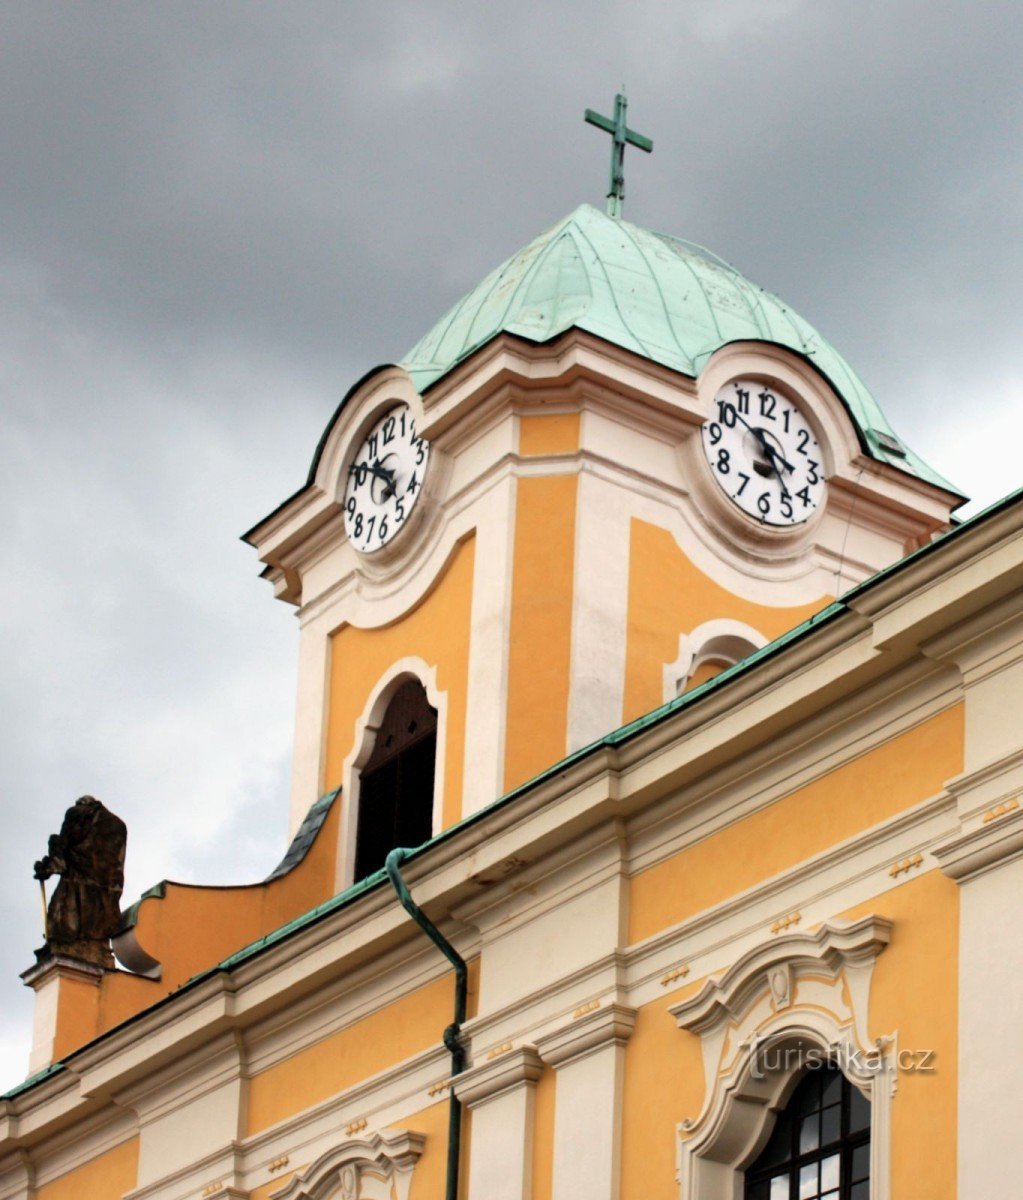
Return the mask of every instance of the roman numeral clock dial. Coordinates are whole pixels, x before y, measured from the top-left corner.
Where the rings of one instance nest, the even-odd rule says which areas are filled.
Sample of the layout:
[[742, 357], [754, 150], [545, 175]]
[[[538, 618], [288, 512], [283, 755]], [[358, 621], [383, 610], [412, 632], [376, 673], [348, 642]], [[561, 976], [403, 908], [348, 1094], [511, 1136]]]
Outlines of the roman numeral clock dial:
[[715, 397], [712, 417], [702, 427], [703, 450], [715, 481], [730, 501], [760, 524], [776, 527], [792, 527], [808, 520], [823, 502], [825, 485], [823, 455], [810, 426], [797, 405], [777, 389], [754, 379], [730, 381]]
[[390, 409], [374, 425], [356, 450], [348, 466], [344, 503], [344, 518], [347, 535], [354, 548], [361, 553], [372, 553], [392, 541], [408, 520], [420, 496], [429, 458], [429, 444], [416, 433], [415, 421], [408, 407], [402, 404]]

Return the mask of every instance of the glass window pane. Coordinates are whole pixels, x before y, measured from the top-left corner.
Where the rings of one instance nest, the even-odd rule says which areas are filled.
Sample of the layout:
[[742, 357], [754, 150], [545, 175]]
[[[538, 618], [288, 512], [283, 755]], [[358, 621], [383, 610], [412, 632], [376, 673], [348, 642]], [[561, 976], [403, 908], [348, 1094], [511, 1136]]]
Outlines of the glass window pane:
[[800, 1128], [799, 1143], [799, 1150], [801, 1154], [817, 1149], [820, 1144], [819, 1124], [820, 1118], [818, 1113], [814, 1113], [802, 1119]]
[[853, 1151], [851, 1177], [852, 1182], [858, 1182], [869, 1178], [870, 1166], [870, 1145], [869, 1143], [856, 1147]]
[[850, 1200], [869, 1200], [869, 1191], [870, 1187], [869, 1182], [860, 1182], [853, 1186], [850, 1193]]
[[768, 1183], [764, 1181], [756, 1184], [747, 1184], [745, 1195], [745, 1200], [770, 1200], [768, 1189]]
[[791, 1120], [787, 1114], [783, 1113], [776, 1120], [775, 1127], [769, 1141], [756, 1160], [755, 1166], [757, 1170], [770, 1167], [788, 1161], [792, 1153], [792, 1131]]
[[816, 1200], [819, 1194], [818, 1181], [818, 1163], [811, 1163], [801, 1168], [799, 1174], [799, 1187], [798, 1194], [799, 1200]]
[[841, 1110], [839, 1106], [835, 1106], [823, 1110], [821, 1117], [821, 1145], [825, 1146], [839, 1139], [841, 1135]]
[[799, 1111], [805, 1113], [813, 1111], [820, 1107], [821, 1073], [817, 1071], [810, 1071], [798, 1090], [799, 1104]]
[[843, 1077], [839, 1071], [830, 1067], [826, 1072], [821, 1072], [824, 1076], [823, 1083], [822, 1104], [827, 1105], [839, 1103], [841, 1099]]
[[823, 1192], [839, 1188], [840, 1178], [840, 1154], [834, 1154], [820, 1161], [820, 1187]]
[[785, 1175], [780, 1175], [774, 1178], [770, 1182], [770, 1193], [769, 1200], [789, 1200], [789, 1175], [786, 1171]]
[[850, 1086], [850, 1109], [849, 1132], [857, 1132], [869, 1128], [870, 1120], [870, 1103], [855, 1086]]

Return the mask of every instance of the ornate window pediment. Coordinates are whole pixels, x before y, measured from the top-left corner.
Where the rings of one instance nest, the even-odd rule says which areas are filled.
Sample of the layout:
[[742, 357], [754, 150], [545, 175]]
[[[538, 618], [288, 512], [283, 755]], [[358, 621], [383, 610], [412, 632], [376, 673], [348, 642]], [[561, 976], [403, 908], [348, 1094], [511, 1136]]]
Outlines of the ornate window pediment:
[[426, 1136], [412, 1131], [393, 1129], [346, 1141], [329, 1150], [303, 1171], [299, 1172], [280, 1190], [273, 1193], [272, 1200], [408, 1200], [413, 1171], [422, 1151]]
[[870, 982], [875, 959], [891, 939], [891, 921], [871, 915], [852, 922], [828, 921], [814, 931], [781, 933], [746, 952], [726, 971], [709, 979], [698, 993], [669, 1009], [680, 1027], [700, 1037], [708, 1090], [702, 1112], [680, 1122], [678, 1129], [678, 1178], [684, 1200], [734, 1200], [744, 1167], [753, 1160], [770, 1135], [775, 1112], [781, 1110], [806, 1067], [827, 1062], [837, 1066], [871, 1103], [871, 1193], [873, 1200], [887, 1200], [894, 1037], [871, 1042], [867, 1030]]

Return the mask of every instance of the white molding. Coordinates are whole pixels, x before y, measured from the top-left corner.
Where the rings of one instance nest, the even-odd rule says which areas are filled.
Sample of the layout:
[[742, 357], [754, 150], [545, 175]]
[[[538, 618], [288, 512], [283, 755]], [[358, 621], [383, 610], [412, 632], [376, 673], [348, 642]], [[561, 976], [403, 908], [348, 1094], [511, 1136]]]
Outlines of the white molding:
[[536, 1048], [544, 1062], [558, 1068], [612, 1045], [624, 1046], [633, 1032], [636, 1019], [636, 1010], [620, 1003], [612, 1002], [606, 1006], [602, 1005], [590, 1012], [573, 1019], [570, 1023], [537, 1039]]
[[471, 1109], [500, 1096], [509, 1090], [520, 1086], [535, 1084], [543, 1071], [543, 1062], [535, 1046], [525, 1045], [499, 1054], [492, 1059], [487, 1058], [481, 1063], [452, 1078], [451, 1082], [457, 1097]]
[[[421, 1155], [426, 1140], [424, 1135], [413, 1131], [390, 1129], [364, 1137], [348, 1139], [324, 1154], [305, 1170], [295, 1175], [285, 1186], [271, 1194], [272, 1200], [329, 1200], [407, 1200], [415, 1165]], [[377, 1187], [365, 1188], [364, 1183], [372, 1181], [389, 1185], [384, 1192]]]
[[663, 698], [665, 703], [684, 691], [690, 677], [704, 662], [719, 661], [726, 665], [732, 665], [767, 644], [768, 638], [748, 624], [729, 618], [717, 618], [705, 622], [693, 629], [689, 634], [683, 633], [679, 635], [679, 653], [674, 661], [663, 667]]
[[890, 1200], [891, 1121], [890, 1103], [895, 1084], [895, 1036], [871, 1044], [867, 1034], [870, 982], [875, 958], [890, 941], [892, 922], [870, 915], [853, 922], [827, 922], [814, 932], [777, 935], [750, 949], [722, 974], [708, 980], [696, 995], [669, 1008], [680, 1028], [700, 1036], [708, 1089], [700, 1115], [678, 1123], [678, 1180], [682, 1200], [733, 1200], [739, 1193], [742, 1169], [752, 1161], [770, 1134], [773, 1113], [783, 1106], [804, 1066], [827, 1059], [837, 1065], [871, 1101], [871, 1193], [873, 1200]]
[[934, 848], [933, 852], [942, 871], [958, 883], [966, 882], [1023, 855], [1023, 808], [966, 832], [950, 838]]
[[[795, 932], [777, 935], [746, 952], [723, 974], [708, 979], [698, 993], [669, 1009], [680, 1027], [702, 1035], [719, 1033], [729, 1022], [738, 1022], [748, 1012], [757, 993], [764, 990], [765, 980], [770, 982], [775, 998], [783, 1008], [792, 1002], [790, 994], [801, 974], [828, 972], [835, 980], [843, 971], [852, 993], [852, 1004], [860, 1045], [867, 1044], [866, 1023], [869, 982], [874, 960], [890, 941], [892, 921], [870, 915], [853, 922], [826, 922], [813, 932]], [[782, 1005], [780, 989], [774, 987], [776, 974], [784, 975], [786, 1001]]]

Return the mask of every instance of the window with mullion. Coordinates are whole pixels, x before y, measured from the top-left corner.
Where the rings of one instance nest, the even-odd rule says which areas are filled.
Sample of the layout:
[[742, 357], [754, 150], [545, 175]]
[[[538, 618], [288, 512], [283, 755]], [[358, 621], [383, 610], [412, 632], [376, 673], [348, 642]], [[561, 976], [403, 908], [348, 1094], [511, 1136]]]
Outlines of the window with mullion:
[[758, 1157], [745, 1173], [745, 1200], [869, 1200], [870, 1103], [835, 1067], [813, 1068], [798, 1085], [784, 1110], [778, 1114], [772, 1135]]

